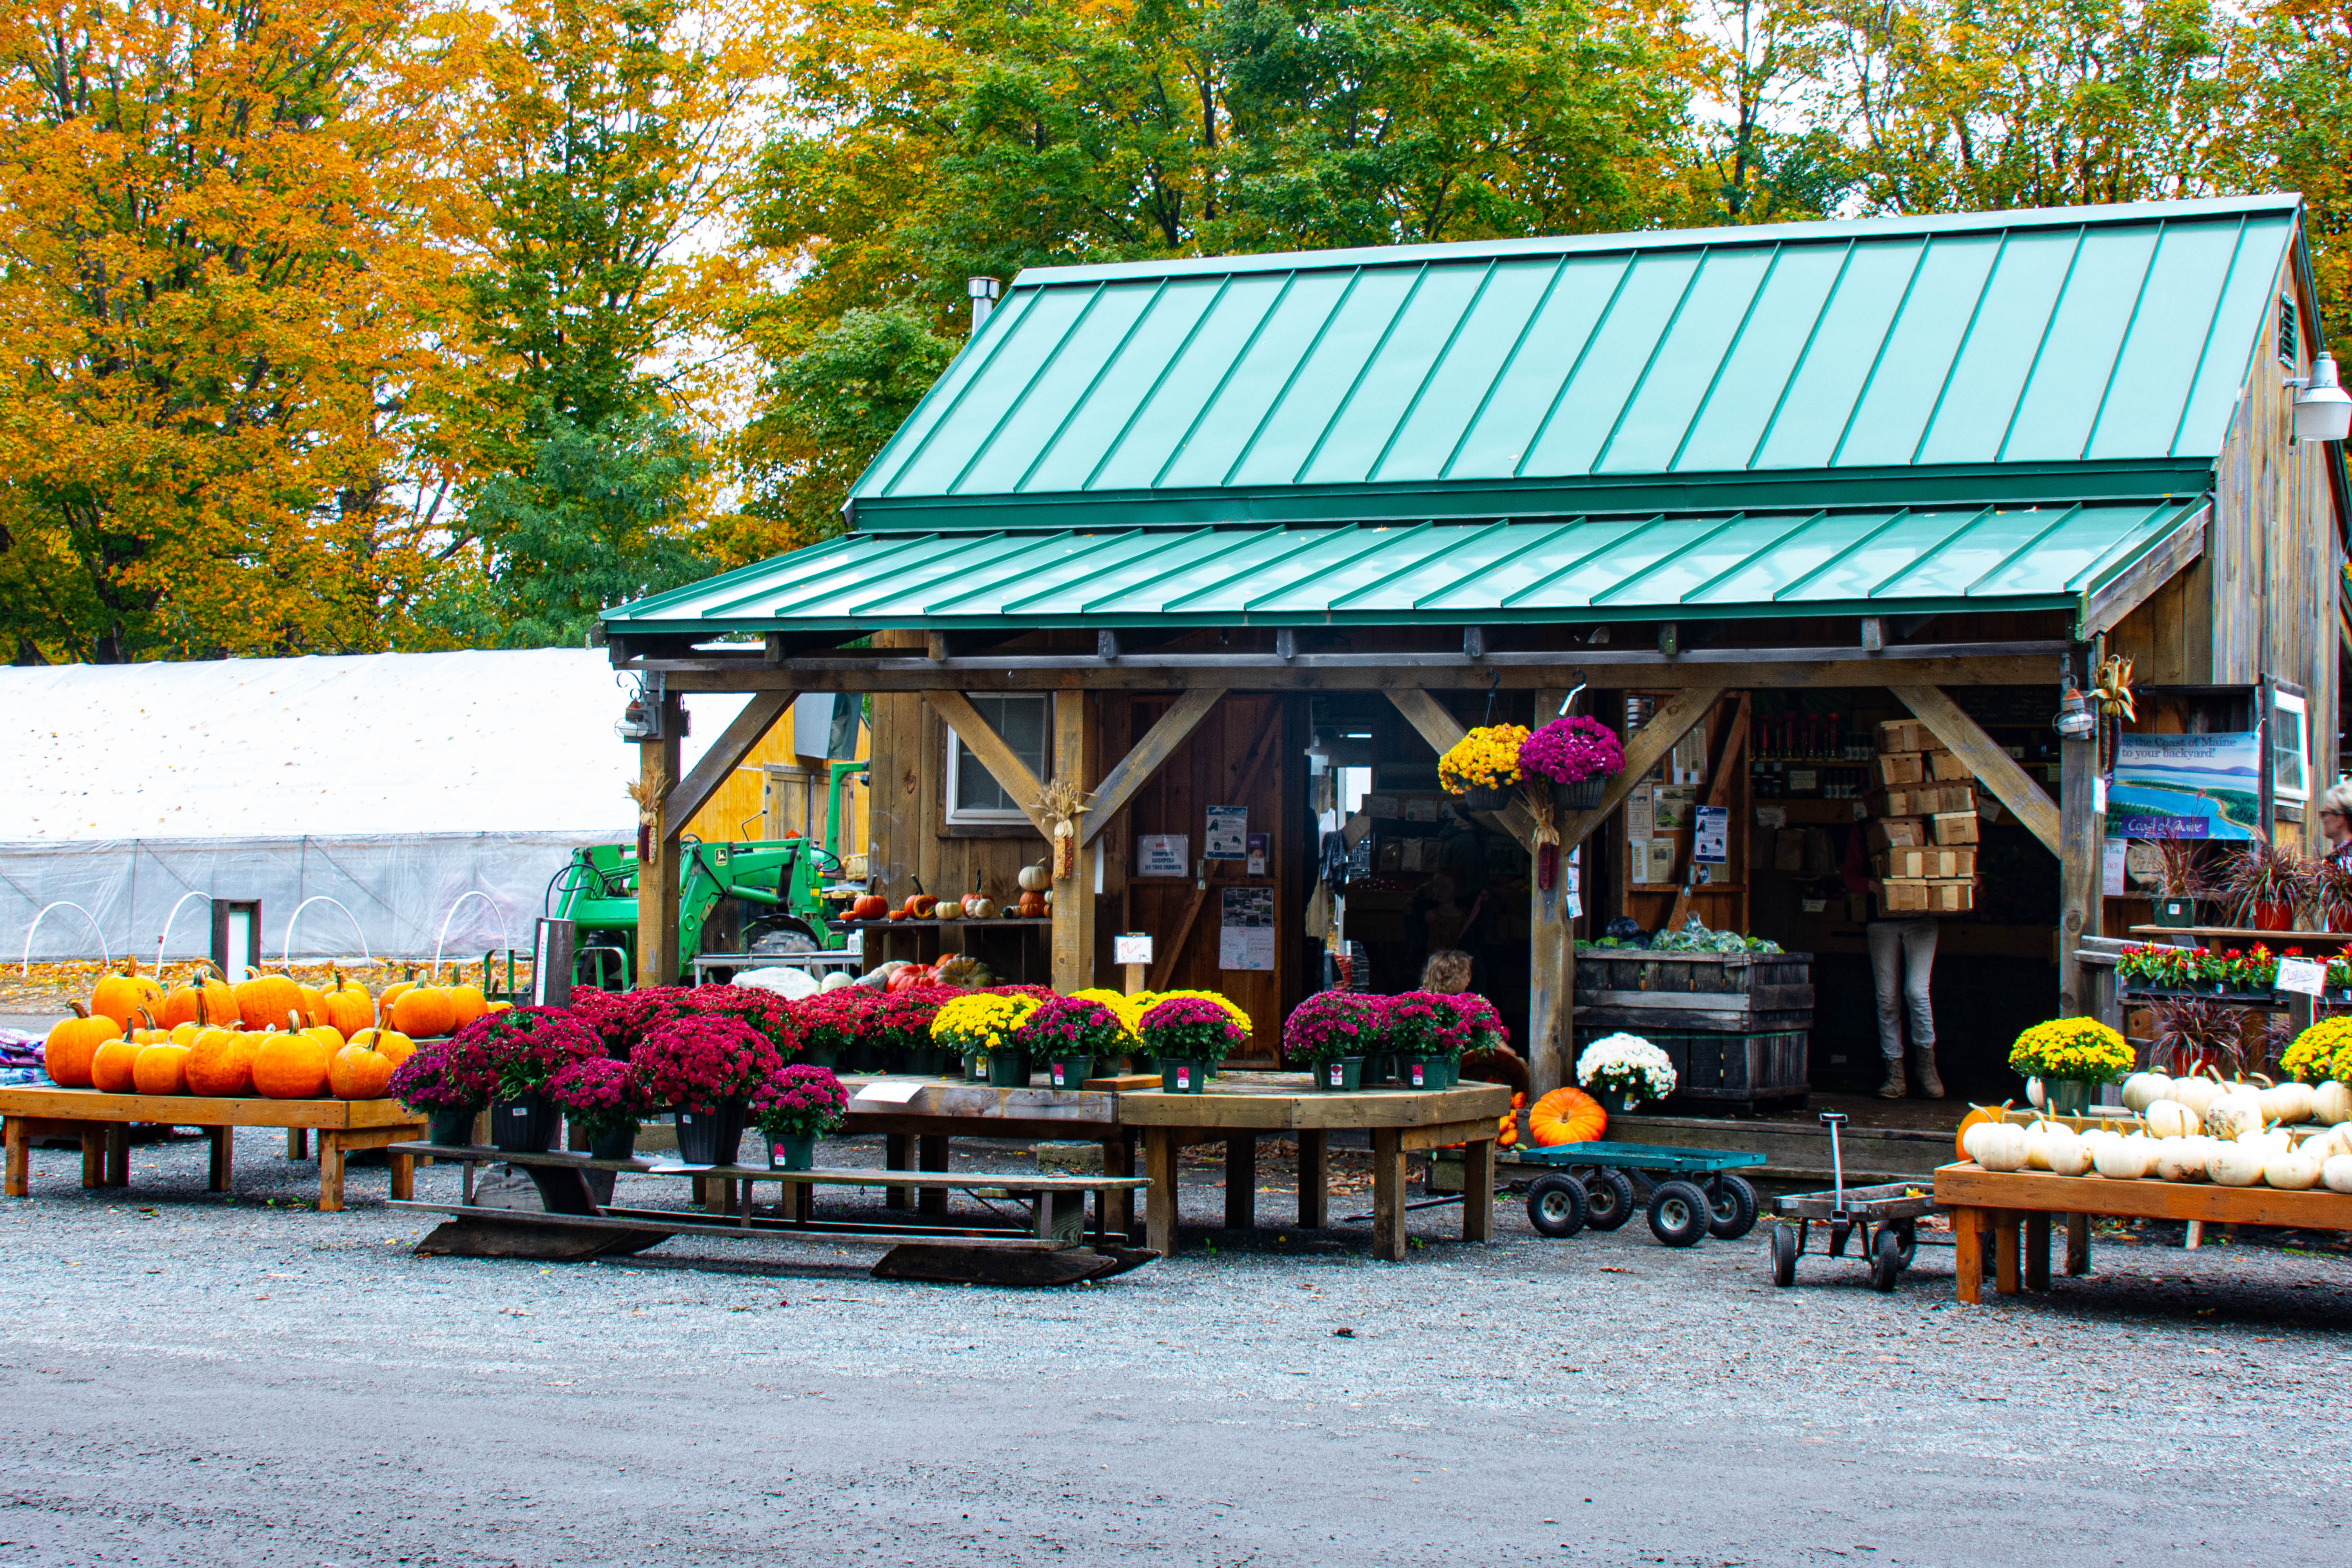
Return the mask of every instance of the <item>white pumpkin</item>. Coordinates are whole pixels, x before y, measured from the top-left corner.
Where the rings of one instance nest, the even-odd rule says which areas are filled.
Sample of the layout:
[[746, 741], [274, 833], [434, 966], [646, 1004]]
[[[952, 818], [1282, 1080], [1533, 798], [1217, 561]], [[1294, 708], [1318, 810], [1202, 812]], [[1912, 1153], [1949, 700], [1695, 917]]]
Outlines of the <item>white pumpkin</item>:
[[2162, 1180], [2179, 1182], [2205, 1180], [2207, 1163], [2215, 1147], [2213, 1141], [2200, 1134], [2157, 1140], [2154, 1156], [2154, 1172]]
[[2262, 1150], [2266, 1154], [2284, 1152], [2294, 1147], [2293, 1135], [2284, 1129], [2252, 1130], [2242, 1134], [2235, 1140], [2238, 1143]]
[[2026, 1156], [2026, 1131], [2011, 1123], [1980, 1123], [1977, 1159], [1987, 1171], [2013, 1172], [2024, 1166]]
[[2151, 1071], [2134, 1073], [2126, 1079], [2122, 1087], [2122, 1104], [2134, 1113], [2144, 1113], [2149, 1105], [2158, 1100], [2168, 1098], [2172, 1081], [2166, 1074]]
[[2271, 1187], [2299, 1192], [2319, 1184], [2324, 1163], [2319, 1155], [2297, 1150], [2273, 1152], [2264, 1163], [2263, 1179]]
[[2331, 1192], [2352, 1194], [2352, 1154], [2337, 1154], [2324, 1160], [2322, 1167], [2322, 1182]]
[[821, 984], [820, 991], [830, 991], [848, 986], [855, 984], [855, 977], [845, 971], [837, 969], [825, 975]]
[[2201, 1118], [2212, 1102], [2221, 1095], [2223, 1087], [2213, 1079], [2195, 1077], [2174, 1079], [2168, 1094], [2168, 1098], [2187, 1106]]
[[1017, 885], [1022, 891], [1044, 892], [1052, 887], [1052, 877], [1046, 862], [1042, 860], [1034, 864], [1023, 866], [1017, 874]]
[[2159, 1099], [2147, 1106], [2144, 1115], [2149, 1134], [2159, 1139], [2177, 1139], [2195, 1134], [2202, 1130], [2202, 1114], [2183, 1102], [2168, 1099]]
[[2084, 1175], [2092, 1169], [2094, 1155], [2093, 1146], [2069, 1128], [2060, 1127], [2046, 1140], [2044, 1152], [2048, 1169], [2059, 1176], [2077, 1177]]
[[2099, 1176], [2119, 1180], [2135, 1180], [2147, 1176], [2153, 1167], [2157, 1143], [2144, 1136], [2112, 1136], [2095, 1145], [2093, 1163]]
[[2044, 1121], [2037, 1121], [2028, 1126], [2025, 1131], [2024, 1168], [2032, 1170], [2051, 1170], [2050, 1150], [2056, 1134], [2067, 1131], [2058, 1124]]
[[2255, 1094], [2232, 1092], [2216, 1099], [2204, 1114], [2204, 1130], [2209, 1135], [2224, 1140], [2232, 1140], [2248, 1131], [2261, 1131], [2266, 1121], [2259, 1098]]
[[2038, 1077], [2033, 1077], [2027, 1079], [2026, 1089], [2027, 1097], [2031, 1105], [2037, 1109], [2046, 1109], [2045, 1094], [2042, 1080]]
[[2311, 1087], [2295, 1081], [2262, 1089], [2256, 1097], [2267, 1120], [2280, 1123], [2299, 1123], [2311, 1120], [2315, 1110], [2315, 1097]]
[[1970, 1124], [1961, 1134], [1961, 1149], [1969, 1159], [1983, 1163], [1979, 1147], [1980, 1141], [1988, 1129], [2001, 1124], [1994, 1121], [1981, 1121]]
[[2262, 1181], [2267, 1162], [2266, 1153], [2260, 1147], [2230, 1142], [2220, 1144], [2208, 1159], [2206, 1167], [2209, 1177], [2217, 1184], [2232, 1187], [2251, 1186]]
[[2352, 1089], [2342, 1082], [2331, 1079], [2317, 1086], [2314, 1091], [2314, 1119], [2324, 1122], [2339, 1123], [2352, 1121]]

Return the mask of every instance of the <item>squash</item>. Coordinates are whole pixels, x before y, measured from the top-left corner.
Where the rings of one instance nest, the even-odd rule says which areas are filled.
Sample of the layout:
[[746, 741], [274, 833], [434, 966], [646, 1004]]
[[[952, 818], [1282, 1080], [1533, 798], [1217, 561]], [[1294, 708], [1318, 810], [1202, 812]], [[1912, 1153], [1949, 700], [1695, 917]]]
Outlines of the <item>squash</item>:
[[326, 1016], [326, 996], [323, 989], [297, 981], [297, 988], [301, 999], [298, 1008], [304, 1023], [323, 1022]]
[[200, 1026], [227, 1023], [238, 1015], [234, 993], [207, 965], [200, 969], [187, 984], [167, 992], [157, 1015], [167, 1028], [191, 1024]]
[[2201, 1119], [2207, 1110], [2223, 1093], [2223, 1087], [2217, 1079], [2189, 1076], [2173, 1079], [2167, 1098], [2187, 1106]]
[[2109, 1179], [2132, 1180], [2147, 1177], [2152, 1167], [2155, 1154], [2154, 1141], [2142, 1135], [2111, 1137], [2096, 1143], [2094, 1154], [2094, 1165], [2099, 1176]]
[[253, 1093], [252, 1065], [254, 1055], [264, 1036], [219, 1027], [200, 1031], [190, 1046], [190, 1055], [184, 1066], [184, 1079], [190, 1094], [235, 1099]]
[[111, 1039], [98, 1047], [91, 1059], [90, 1085], [100, 1092], [121, 1094], [136, 1092], [134, 1068], [139, 1053], [149, 1047], [122, 1039]]
[[890, 907], [887, 900], [880, 895], [870, 893], [857, 897], [850, 905], [849, 918], [856, 921], [866, 921], [886, 920], [889, 916]]
[[2172, 1081], [2166, 1074], [2151, 1071], [2136, 1072], [2126, 1079], [2121, 1089], [2121, 1101], [2126, 1109], [2136, 1113], [2145, 1112], [2150, 1103], [2158, 1099], [2166, 1098]]
[[91, 1066], [95, 1052], [102, 1044], [122, 1037], [123, 1026], [107, 1015], [91, 1013], [83, 1004], [74, 1003], [75, 1016], [61, 1021], [51, 1028], [44, 1042], [45, 1068], [52, 1080], [62, 1087], [80, 1088], [92, 1086]]
[[413, 1055], [417, 1047], [408, 1036], [388, 1029], [362, 1029], [351, 1036], [351, 1045], [366, 1047], [387, 1058], [395, 1068]]
[[902, 908], [909, 919], [920, 919], [930, 918], [939, 901], [934, 896], [919, 892], [908, 896]]
[[2291, 1150], [2273, 1153], [2263, 1163], [2263, 1181], [2270, 1186], [2280, 1190], [2303, 1191], [2319, 1185], [2323, 1173], [2324, 1161], [2319, 1153]]
[[331, 1059], [329, 1072], [329, 1089], [339, 1100], [373, 1100], [383, 1098], [396, 1062], [366, 1045], [350, 1044], [336, 1051]]
[[2157, 1140], [2154, 1170], [2158, 1178], [2168, 1181], [2185, 1182], [2205, 1179], [2207, 1163], [2217, 1146], [2214, 1141], [2200, 1134]]
[[328, 1086], [332, 1054], [325, 1044], [307, 1031], [302, 1033], [279, 1033], [264, 1036], [252, 1055], [253, 1087], [264, 1097], [290, 1100], [322, 1098]]
[[393, 1003], [388, 1016], [394, 1028], [415, 1038], [438, 1037], [451, 1034], [456, 1019], [456, 1005], [449, 992], [438, 986], [419, 985], [402, 992]]
[[1544, 1094], [1528, 1112], [1528, 1131], [1536, 1145], [1546, 1147], [1600, 1140], [1607, 1125], [1607, 1113], [1598, 1101], [1578, 1087], [1567, 1086]]
[[376, 1024], [376, 1009], [374, 1000], [363, 986], [344, 977], [339, 968], [333, 971], [333, 984], [324, 993], [320, 1021], [331, 1025], [347, 1037]]
[[2255, 1097], [2265, 1118], [2277, 1123], [2298, 1123], [2313, 1120], [2316, 1097], [2312, 1087], [2299, 1082], [2286, 1082], [2262, 1089]]
[[2149, 1132], [2159, 1139], [2176, 1139], [2194, 1134], [2202, 1130], [2201, 1117], [2191, 1107], [2166, 1097], [2151, 1102], [2145, 1110], [2145, 1121]]
[[961, 908], [964, 918], [973, 920], [986, 920], [995, 918], [998, 911], [994, 901], [982, 894], [975, 893], [967, 896], [962, 901]]
[[152, 979], [139, 974], [135, 959], [125, 958], [119, 972], [103, 976], [95, 985], [89, 1006], [91, 1012], [110, 1017], [128, 1030], [142, 1010], [155, 1011], [161, 1008], [165, 994], [163, 988]]
[[299, 1011], [304, 1004], [299, 985], [287, 976], [250, 972], [248, 978], [233, 987], [238, 1013], [247, 1028], [282, 1027], [290, 1013]]
[[2251, 1187], [2263, 1180], [2268, 1156], [2261, 1147], [2223, 1141], [2217, 1146], [2207, 1161], [2207, 1174], [2216, 1184], [2231, 1187]]
[[2322, 1164], [2322, 1180], [2330, 1192], [2352, 1194], [2352, 1154], [2339, 1154], [2328, 1157]]
[[1022, 867], [1017, 875], [1017, 884], [1020, 891], [1042, 893], [1051, 887], [1053, 879], [1046, 861], [1042, 860], [1036, 863]]
[[2325, 1123], [2337, 1124], [2352, 1121], [2352, 1089], [2340, 1081], [2330, 1079], [2317, 1086], [2314, 1091], [2314, 1119]]
[[2216, 1099], [2204, 1115], [2204, 1130], [2209, 1135], [2224, 1140], [2233, 1140], [2248, 1131], [2260, 1131], [2266, 1121], [2259, 1097], [2250, 1090], [2226, 1094]]
[[1976, 1158], [1980, 1166], [1989, 1171], [2013, 1172], [2022, 1168], [2026, 1160], [2026, 1131], [2014, 1123], [1987, 1123], [1975, 1138]]
[[133, 1062], [132, 1076], [138, 1092], [148, 1095], [173, 1095], [186, 1093], [185, 1068], [189, 1047], [172, 1044], [154, 1044], [142, 1048]]
[[452, 1009], [451, 1031], [456, 1031], [486, 1014], [490, 1007], [487, 998], [480, 987], [457, 982], [446, 989]]
[[1036, 891], [1024, 891], [1019, 899], [1014, 912], [1021, 918], [1043, 918], [1047, 912], [1047, 905], [1044, 893]]
[[2055, 1175], [2075, 1177], [2085, 1175], [2092, 1168], [2095, 1145], [2088, 1143], [2071, 1128], [2058, 1124], [2048, 1135], [2044, 1142], [2043, 1159], [2046, 1167]]

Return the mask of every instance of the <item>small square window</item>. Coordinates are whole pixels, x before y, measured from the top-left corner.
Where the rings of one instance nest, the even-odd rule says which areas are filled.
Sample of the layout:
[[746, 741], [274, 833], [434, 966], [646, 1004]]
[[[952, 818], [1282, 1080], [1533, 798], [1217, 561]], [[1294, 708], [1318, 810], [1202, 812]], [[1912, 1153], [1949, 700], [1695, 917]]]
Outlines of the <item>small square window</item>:
[[2306, 802], [2310, 795], [2308, 759], [2309, 747], [2306, 702], [2305, 697], [2279, 690], [2273, 694], [2271, 737], [2273, 795], [2280, 802]]
[[[950, 728], [947, 739], [946, 776], [947, 821], [950, 824], [1027, 824], [1029, 817]], [[1037, 779], [1044, 780], [1048, 774], [1049, 697], [1045, 694], [967, 694], [972, 706]]]

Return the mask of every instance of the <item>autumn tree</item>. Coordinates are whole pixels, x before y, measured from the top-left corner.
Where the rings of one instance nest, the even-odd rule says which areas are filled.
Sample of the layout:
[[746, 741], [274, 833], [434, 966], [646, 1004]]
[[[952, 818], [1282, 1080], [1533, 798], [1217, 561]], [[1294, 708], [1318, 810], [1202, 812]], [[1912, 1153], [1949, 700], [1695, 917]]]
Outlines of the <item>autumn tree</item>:
[[381, 647], [403, 631], [405, 608], [429, 574], [407, 462], [411, 395], [436, 372], [421, 342], [441, 302], [446, 265], [429, 233], [433, 75], [402, 52], [411, 17], [400, 0], [26, 0], [0, 15], [0, 627], [17, 660], [115, 660], [213, 653], [328, 651]]

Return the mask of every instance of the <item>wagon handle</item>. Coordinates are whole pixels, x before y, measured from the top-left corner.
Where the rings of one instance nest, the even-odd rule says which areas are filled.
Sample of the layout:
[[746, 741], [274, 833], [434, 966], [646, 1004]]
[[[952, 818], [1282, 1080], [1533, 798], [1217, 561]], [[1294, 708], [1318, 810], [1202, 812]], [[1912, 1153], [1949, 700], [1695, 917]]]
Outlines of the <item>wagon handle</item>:
[[1820, 1113], [1820, 1120], [1829, 1131], [1832, 1160], [1833, 1198], [1832, 1222], [1843, 1223], [1848, 1218], [1843, 1194], [1842, 1163], [1839, 1147], [1838, 1128], [1848, 1121], [1847, 1114], [1831, 1111]]

